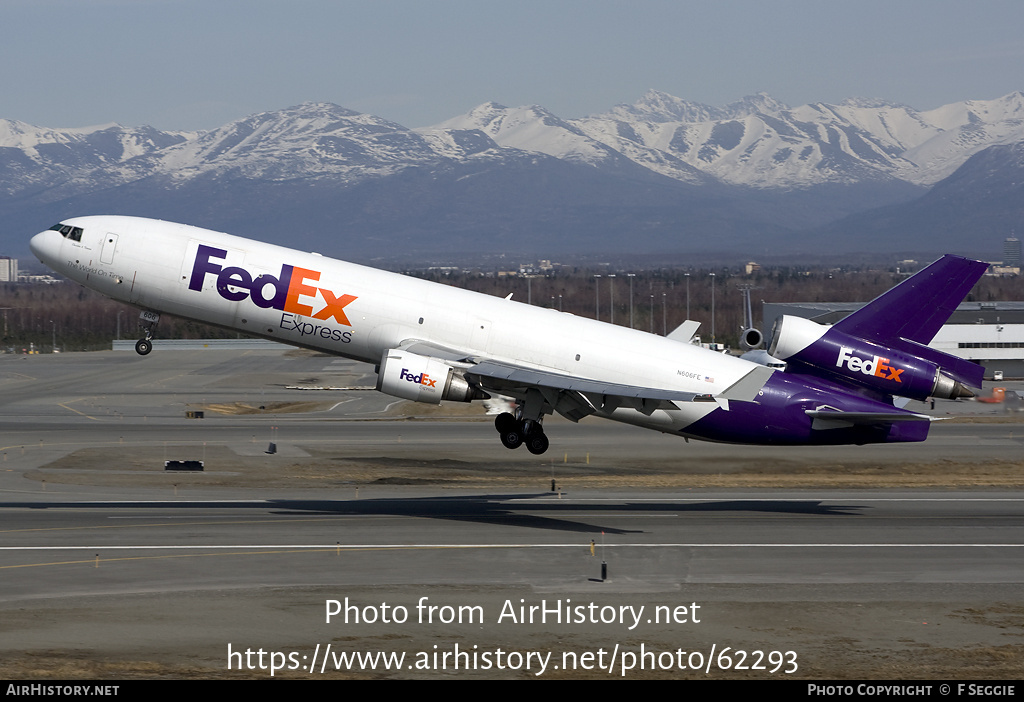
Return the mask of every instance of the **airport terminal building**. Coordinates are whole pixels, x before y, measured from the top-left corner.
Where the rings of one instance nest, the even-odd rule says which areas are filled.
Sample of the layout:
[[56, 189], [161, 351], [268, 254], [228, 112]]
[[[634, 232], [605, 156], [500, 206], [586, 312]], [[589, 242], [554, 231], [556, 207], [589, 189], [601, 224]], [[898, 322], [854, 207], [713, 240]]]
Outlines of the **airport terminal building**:
[[[1024, 378], [1024, 302], [965, 302], [960, 304], [947, 323], [940, 330], [930, 345], [934, 348], [978, 363], [986, 367], [986, 379], [991, 379], [996, 371], [1002, 371], [1006, 378]], [[763, 307], [764, 331], [769, 345], [775, 321], [783, 315], [799, 316], [824, 324], [833, 324], [867, 303], [824, 303], [810, 302], [772, 303], [764, 302]]]

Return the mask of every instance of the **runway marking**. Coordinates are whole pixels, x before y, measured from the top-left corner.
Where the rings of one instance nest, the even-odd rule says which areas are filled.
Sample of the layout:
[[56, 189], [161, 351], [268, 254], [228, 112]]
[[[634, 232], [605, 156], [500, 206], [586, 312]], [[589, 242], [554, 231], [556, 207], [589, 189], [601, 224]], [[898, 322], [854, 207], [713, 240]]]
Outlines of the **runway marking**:
[[[142, 556], [107, 558], [99, 558], [98, 563], [108, 563], [120, 561], [153, 560], [186, 558], [219, 557], [234, 555], [275, 555], [300, 552], [305, 553], [318, 552], [333, 552], [338, 550], [337, 546], [312, 549], [301, 548], [297, 550], [291, 550], [249, 551], [233, 553], [225, 553], [221, 552], [215, 553], [175, 554], [156, 556]], [[86, 560], [68, 561], [0, 566], [0, 570], [6, 569], [29, 568], [34, 567], [85, 564], [97, 564], [97, 558], [93, 558]], [[343, 546], [341, 550], [348, 550]]]
[[[275, 523], [280, 524], [282, 517], [287, 518], [287, 523], [338, 521], [346, 518], [363, 517], [363, 515], [350, 514], [325, 517], [309, 518], [288, 518], [291, 515], [282, 515], [278, 517], [259, 519], [241, 520], [233, 522], [189, 522], [185, 524], [174, 524], [160, 523], [148, 524], [100, 525], [57, 527], [36, 527], [32, 528], [0, 530], [0, 533], [16, 533], [54, 531], [69, 531], [107, 529], [128, 529], [152, 527], [181, 526], [222, 525], [267, 524]], [[143, 518], [156, 519], [168, 517], [139, 517]], [[13, 548], [17, 547], [0, 547], [0, 549]], [[386, 517], [391, 515], [377, 515]], [[224, 518], [230, 518], [226, 514]]]
[[[343, 513], [332, 516], [319, 518], [326, 520], [358, 518], [366, 519], [391, 518], [434, 518], [465, 517], [463, 513], [400, 514], [371, 514]], [[576, 518], [582, 517], [623, 518], [647, 518], [680, 517], [680, 513], [620, 512], [610, 512], [606, 513], [592, 512], [572, 512], [571, 517]], [[208, 515], [124, 516], [108, 515], [107, 519], [139, 520], [144, 519], [201, 519], [220, 518], [229, 519], [238, 518], [233, 515]], [[523, 510], [515, 514], [489, 515], [479, 515], [473, 519], [486, 520], [520, 518], [533, 518], [539, 515], [545, 515], [549, 512]], [[301, 521], [311, 521], [307, 519], [294, 519], [292, 514], [275, 515], [275, 519], [288, 519], [290, 523]]]
[[[577, 543], [459, 544], [349, 544], [340, 546], [335, 544], [207, 545], [184, 544], [180, 545], [159, 545], [27, 546], [0, 546], [0, 551], [34, 551], [87, 550], [96, 551], [127, 550], [175, 550], [246, 549], [238, 553], [275, 553], [279, 549], [288, 549], [282, 552], [308, 552], [324, 550], [434, 550], [511, 549], [559, 549], [563, 548], [588, 549], [590, 543]], [[601, 548], [846, 548], [1024, 548], [1024, 543], [865, 543], [798, 543], [792, 544], [770, 543], [649, 543], [602, 543]]]
[[854, 501], [861, 502], [1023, 502], [1024, 497], [1018, 498], [863, 498], [856, 495], [820, 498], [802, 496], [794, 497], [781, 496], [777, 497], [747, 498], [734, 498], [727, 495], [716, 495], [703, 497], [676, 497], [672, 496], [657, 498], [572, 498], [563, 497], [510, 498], [504, 502], [512, 503], [549, 502], [582, 502], [620, 502], [624, 503], [647, 502], [657, 503], [666, 502], [717, 502], [721, 501], [736, 502], [783, 502], [834, 503]]
[[[71, 407], [64, 403], [56, 403], [61, 407], [68, 410], [90, 419], [94, 421], [102, 421], [97, 418], [84, 413]], [[76, 400], [69, 400], [68, 403], [80, 401], [85, 398], [80, 398]]]
[[5, 371], [0, 373], [0, 377], [9, 376], [18, 376], [22, 379], [32, 381], [37, 380], [37, 378], [32, 376], [27, 375], [19, 372], [13, 371]]
[[[807, 503], [843, 503], [851, 501], [864, 502], [1024, 502], [1024, 497], [1008, 497], [926, 498], [922, 497], [904, 498], [859, 497], [855, 495], [822, 497], [788, 497], [784, 495], [776, 497], [741, 498], [720, 494], [697, 497], [684, 497], [670, 496], [651, 498], [613, 497], [609, 498], [572, 498], [555, 496], [510, 498], [499, 500], [488, 499], [484, 496], [468, 494], [461, 497], [440, 496], [435, 498], [375, 498], [371, 497], [360, 500], [334, 499], [322, 500], [331, 503], [362, 502], [371, 503], [375, 500], [400, 501], [415, 501], [425, 499], [449, 502], [486, 500], [488, 504], [506, 504], [527, 505], [533, 503], [588, 503], [603, 502], [636, 503], [692, 502], [700, 503], [709, 502], [775, 503], [780, 502]], [[52, 509], [72, 509], [79, 505], [164, 505], [180, 507], [184, 504], [199, 506], [225, 504], [250, 504], [254, 506], [272, 506], [286, 509], [288, 500], [238, 499], [228, 499], [202, 500], [192, 499], [170, 500], [149, 500], [139, 499], [117, 500], [76, 500], [67, 503], [67, 507], [56, 507]], [[25, 502], [22, 507], [28, 509], [33, 508], [33, 503]], [[147, 471], [160, 475], [166, 475], [163, 471]], [[38, 490], [31, 494], [44, 494]]]
[[[563, 544], [388, 544], [342, 545], [338, 544], [302, 545], [218, 545], [108, 546], [22, 546], [0, 547], [0, 551], [90, 551], [98, 555], [90, 559], [6, 565], [0, 566], [0, 570], [71, 565], [82, 565], [130, 561], [237, 556], [273, 555], [324, 553], [414, 550], [489, 550], [512, 549], [571, 549], [585, 551], [590, 545], [581, 543]], [[600, 549], [646, 548], [904, 548], [1024, 548], [1024, 544], [776, 544], [762, 544], [636, 543], [621, 544], [602, 544]], [[181, 550], [214, 551], [196, 553], [109, 557], [99, 557], [99, 553], [125, 550], [152, 551], [176, 551]]]

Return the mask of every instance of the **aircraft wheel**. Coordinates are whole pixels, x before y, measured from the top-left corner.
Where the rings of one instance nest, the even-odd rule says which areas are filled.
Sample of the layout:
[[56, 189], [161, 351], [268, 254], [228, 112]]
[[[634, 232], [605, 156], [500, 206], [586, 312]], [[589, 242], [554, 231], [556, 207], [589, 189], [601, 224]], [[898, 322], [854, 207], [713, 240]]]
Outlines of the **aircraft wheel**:
[[152, 341], [145, 339], [141, 339], [136, 342], [135, 348], [136, 352], [140, 355], [146, 355], [150, 353], [152, 349]]
[[517, 429], [505, 432], [502, 432], [500, 436], [502, 444], [507, 448], [512, 449], [518, 448], [523, 442], [523, 434], [520, 430]]
[[504, 412], [496, 416], [494, 424], [497, 431], [503, 434], [507, 432], [515, 430], [519, 428], [519, 424], [514, 415], [508, 412]]
[[536, 455], [540, 455], [548, 449], [548, 436], [543, 432], [537, 432], [526, 437], [526, 447], [530, 453], [534, 453]]
[[528, 449], [532, 454], [539, 455], [545, 453], [549, 446], [549, 440], [543, 432], [538, 431], [529, 435], [527, 438], [526, 443]]

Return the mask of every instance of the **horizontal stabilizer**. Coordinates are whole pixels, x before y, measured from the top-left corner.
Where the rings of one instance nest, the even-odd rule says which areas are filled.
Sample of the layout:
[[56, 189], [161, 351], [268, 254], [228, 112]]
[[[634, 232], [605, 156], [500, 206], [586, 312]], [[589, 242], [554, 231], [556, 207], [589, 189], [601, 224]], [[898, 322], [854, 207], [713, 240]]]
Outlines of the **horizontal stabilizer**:
[[700, 321], [687, 320], [674, 330], [666, 338], [683, 343], [690, 343], [693, 339], [700, 325]]
[[775, 370], [764, 366], [757, 366], [721, 393], [719, 397], [729, 400], [745, 401], [749, 402], [754, 401]]
[[805, 414], [812, 418], [812, 428], [817, 430], [838, 428], [856, 425], [871, 425], [886, 424], [894, 422], [932, 422], [932, 417], [923, 414], [906, 412], [849, 412], [834, 410], [805, 410]]

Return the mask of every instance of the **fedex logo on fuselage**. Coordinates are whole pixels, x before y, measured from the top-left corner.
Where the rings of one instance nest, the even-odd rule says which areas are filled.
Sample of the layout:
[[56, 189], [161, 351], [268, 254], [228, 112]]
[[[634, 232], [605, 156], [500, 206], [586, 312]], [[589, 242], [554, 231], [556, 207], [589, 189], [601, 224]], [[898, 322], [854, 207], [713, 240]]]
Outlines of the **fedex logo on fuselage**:
[[[226, 250], [206, 245], [199, 245], [188, 286], [189, 290], [202, 291], [207, 273], [217, 276], [216, 290], [220, 296], [231, 301], [239, 301], [249, 297], [257, 307], [282, 311], [326, 321], [333, 318], [341, 325], [352, 326], [343, 308], [358, 298], [352, 295], [336, 296], [334, 292], [311, 284], [319, 281], [321, 275], [319, 271], [282, 264], [279, 276], [262, 274], [254, 278], [246, 269], [236, 266], [223, 267], [213, 259], [225, 260], [228, 254]], [[314, 315], [312, 304], [304, 304], [302, 298], [310, 298], [313, 303], [321, 297], [324, 305]]]
[[846, 368], [853, 372], [859, 372], [863, 374], [902, 383], [900, 376], [904, 369], [898, 369], [888, 364], [890, 359], [880, 357], [876, 355], [870, 360], [866, 360], [854, 355], [853, 349], [842, 346], [835, 366], [841, 367], [845, 364]]

